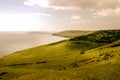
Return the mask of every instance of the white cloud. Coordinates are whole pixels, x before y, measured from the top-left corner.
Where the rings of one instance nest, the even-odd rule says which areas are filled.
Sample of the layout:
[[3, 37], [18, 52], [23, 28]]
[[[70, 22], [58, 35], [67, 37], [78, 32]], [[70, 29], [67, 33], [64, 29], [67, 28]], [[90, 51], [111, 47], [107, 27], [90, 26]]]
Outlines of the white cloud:
[[97, 17], [98, 16], [119, 16], [120, 12], [120, 8], [115, 8], [117, 9], [105, 9], [99, 10], [94, 13], [92, 14]]
[[26, 1], [25, 0], [24, 5], [33, 6], [34, 6], [34, 4], [30, 2]]
[[76, 15], [72, 16], [68, 18], [67, 17], [67, 22], [72, 25], [73, 24], [82, 24], [80, 23], [85, 24], [86, 24], [91, 21], [91, 20], [83, 18], [83, 17], [79, 15]]
[[7, 15], [12, 16], [53, 16], [51, 14], [43, 13], [21, 13], [17, 14], [0, 14], [0, 16], [6, 15], [7, 17]]
[[42, 7], [48, 7], [48, 3], [49, 5], [48, 0], [25, 0], [24, 4], [30, 6], [38, 5]]
[[53, 16], [51, 14], [43, 13], [27, 13], [29, 14], [24, 14], [22, 15], [26, 15], [37, 16]]
[[24, 4], [29, 5], [33, 5], [31, 6], [36, 5], [38, 5], [44, 7], [48, 7], [57, 8], [55, 7], [64, 8], [62, 7], [67, 8], [72, 8], [87, 9], [105, 9], [109, 8], [113, 9], [117, 7], [120, 7], [120, 0], [25, 0]]
[[52, 6], [56, 6], [68, 8], [66, 7], [72, 7], [82, 9], [104, 9], [111, 8], [112, 9], [120, 6], [120, 0], [47, 0], [49, 1], [49, 5]]
[[81, 18], [81, 16], [73, 16], [69, 19], [74, 20], [80, 20]]
[[[114, 28], [116, 25], [118, 29], [119, 27], [119, 22], [116, 21], [119, 21], [120, 17], [119, 18], [120, 12], [120, 0], [25, 0], [24, 4], [30, 6], [37, 6], [35, 5], [45, 8], [51, 8], [57, 10], [61, 9], [64, 10], [68, 9], [72, 11], [71, 12], [68, 16], [67, 20], [68, 21], [64, 23], [64, 25], [68, 25], [67, 24], [72, 27], [75, 25], [79, 27], [82, 25], [88, 26], [91, 29], [99, 28], [103, 29], [108, 28]], [[43, 14], [42, 15], [45, 15], [52, 16], [48, 14]], [[78, 11], [73, 11], [71, 10], [77, 10]], [[77, 15], [76, 14], [76, 13], [81, 13]], [[96, 17], [98, 18], [93, 18], [93, 16]], [[41, 15], [41, 14], [35, 14], [37, 15]], [[70, 16], [71, 14], [75, 16]], [[62, 23], [61, 25], [63, 25]], [[60, 17], [60, 14], [59, 15]], [[95, 26], [97, 27], [94, 27]]]

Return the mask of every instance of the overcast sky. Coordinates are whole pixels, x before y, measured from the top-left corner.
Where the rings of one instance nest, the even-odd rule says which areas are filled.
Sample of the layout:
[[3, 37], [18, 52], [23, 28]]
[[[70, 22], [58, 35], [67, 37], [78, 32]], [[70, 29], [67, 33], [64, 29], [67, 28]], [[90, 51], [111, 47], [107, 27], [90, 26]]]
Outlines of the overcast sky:
[[119, 29], [120, 27], [120, 0], [0, 0], [0, 30], [3, 31], [45, 31], [51, 31], [70, 30], [72, 29], [77, 30], [85, 30], [112, 29]]

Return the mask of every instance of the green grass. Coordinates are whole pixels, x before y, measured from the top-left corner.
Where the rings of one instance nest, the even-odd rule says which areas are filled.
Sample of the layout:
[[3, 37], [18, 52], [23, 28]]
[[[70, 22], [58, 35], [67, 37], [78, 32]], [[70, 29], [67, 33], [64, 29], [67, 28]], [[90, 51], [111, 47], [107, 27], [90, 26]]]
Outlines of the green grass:
[[70, 38], [72, 38], [85, 35], [95, 32], [96, 31], [87, 31], [75, 30], [66, 30], [68, 31], [64, 31], [56, 33], [53, 35], [60, 36]]
[[74, 54], [79, 53], [83, 51], [98, 47], [99, 46], [103, 45], [104, 44], [94, 43], [96, 42], [82, 41], [62, 41], [64, 42], [60, 42], [55, 44], [51, 44], [43, 46], [41, 46], [29, 49], [14, 53], [10, 55], [4, 57], [3, 61], [0, 63], [6, 64], [4, 65], [17, 64], [28, 63], [32, 63], [46, 61], [50, 61], [61, 58], [65, 57], [69, 55], [73, 55], [74, 52]]
[[71, 39], [69, 40], [73, 41], [77, 41], [80, 40], [89, 41], [101, 43], [109, 43], [119, 40], [120, 39], [119, 35], [120, 37], [120, 30], [100, 30], [102, 31], [97, 31], [93, 33], [87, 35], [81, 36]]
[[[77, 40], [73, 41], [69, 40], [64, 40], [66, 41], [63, 41], [55, 43], [37, 47], [16, 52], [12, 54], [6, 56], [0, 60], [0, 80], [120, 80], [120, 40], [110, 43], [100, 43], [87, 41]], [[4, 73], [7, 72], [6, 74], [1, 74]]]

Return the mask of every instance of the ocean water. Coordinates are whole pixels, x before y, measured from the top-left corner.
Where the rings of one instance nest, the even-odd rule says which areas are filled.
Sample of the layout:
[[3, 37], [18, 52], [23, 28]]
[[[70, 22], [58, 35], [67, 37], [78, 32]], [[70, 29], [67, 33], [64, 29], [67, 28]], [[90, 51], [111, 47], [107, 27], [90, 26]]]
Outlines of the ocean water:
[[52, 35], [52, 33], [44, 32], [0, 32], [0, 57], [2, 57], [6, 55], [10, 54], [17, 51], [23, 50], [29, 48], [35, 47], [37, 46], [44, 45], [52, 43], [59, 41], [66, 39], [65, 38]]

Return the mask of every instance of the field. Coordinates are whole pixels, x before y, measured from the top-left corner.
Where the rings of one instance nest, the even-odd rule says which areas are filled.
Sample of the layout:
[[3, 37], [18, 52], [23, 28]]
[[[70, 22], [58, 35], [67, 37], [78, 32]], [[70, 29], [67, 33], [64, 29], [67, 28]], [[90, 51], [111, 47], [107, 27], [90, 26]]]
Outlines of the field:
[[120, 30], [108, 30], [106, 31], [98, 31], [93, 33], [87, 34], [89, 35], [80, 36], [70, 39], [42, 46], [39, 46], [34, 48], [28, 49], [21, 51], [16, 52], [10, 55], [5, 56], [4, 58], [0, 59], [0, 80], [120, 80], [120, 37], [119, 39], [120, 34]]
[[86, 35], [94, 32], [96, 31], [88, 31], [76, 30], [65, 30], [67, 31], [57, 32], [59, 33], [54, 33], [54, 35], [59, 36], [70, 38], [75, 38], [76, 37]]

